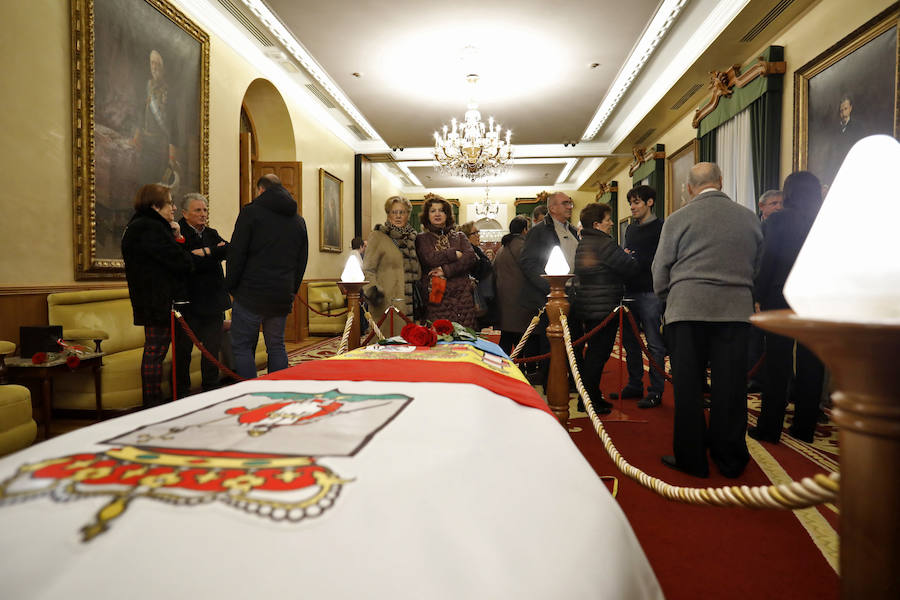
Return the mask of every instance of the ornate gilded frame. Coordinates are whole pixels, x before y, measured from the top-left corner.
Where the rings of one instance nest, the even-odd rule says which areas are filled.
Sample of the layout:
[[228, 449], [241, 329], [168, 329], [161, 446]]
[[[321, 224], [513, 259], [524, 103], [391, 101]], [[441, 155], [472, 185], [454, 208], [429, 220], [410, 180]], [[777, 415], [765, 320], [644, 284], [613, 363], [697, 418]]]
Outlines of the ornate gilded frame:
[[[72, 115], [73, 146], [72, 151], [74, 250], [75, 280], [120, 279], [124, 278], [124, 262], [120, 257], [98, 256], [97, 241], [97, 196], [99, 181], [106, 181], [105, 177], [98, 177], [96, 156], [95, 53], [97, 36], [104, 33], [95, 30], [95, 0], [70, 0], [71, 31]], [[177, 26], [181, 31], [199, 44], [199, 69], [197, 119], [199, 126], [195, 143], [198, 153], [199, 181], [200, 193], [208, 194], [209, 136], [209, 36], [184, 14], [165, 0], [116, 0], [148, 5]], [[130, 206], [131, 202], [129, 198], [124, 200]]]
[[[895, 48], [892, 67], [893, 85], [893, 135], [896, 139], [900, 134], [900, 77], [900, 7], [896, 3], [860, 27], [795, 71], [794, 76], [793, 155], [793, 171], [809, 169], [810, 148], [809, 123], [810, 80], [831, 68], [838, 62], [854, 53], [893, 28], [895, 32]], [[825, 185], [831, 183], [820, 174], [816, 173]]]
[[[343, 212], [343, 181], [320, 167], [319, 172], [319, 251], [339, 253], [342, 251], [343, 238], [342, 234]], [[332, 206], [335, 202], [334, 194], [338, 195], [336, 201], [337, 207], [329, 210], [326, 206]], [[326, 228], [334, 228], [329, 234], [326, 239]]]
[[677, 150], [670, 156], [666, 158], [666, 176], [665, 213], [667, 216], [682, 206], [680, 191], [676, 193], [675, 171], [686, 166], [689, 158], [691, 167], [695, 165], [699, 159], [699, 143], [697, 139], [693, 139]]

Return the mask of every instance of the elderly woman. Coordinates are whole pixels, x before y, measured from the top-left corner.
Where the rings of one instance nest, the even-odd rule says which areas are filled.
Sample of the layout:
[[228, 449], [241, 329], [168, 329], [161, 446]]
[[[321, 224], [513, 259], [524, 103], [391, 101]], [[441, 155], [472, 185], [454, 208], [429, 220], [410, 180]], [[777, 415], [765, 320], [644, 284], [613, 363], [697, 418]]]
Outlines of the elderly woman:
[[[580, 212], [583, 236], [577, 247], [574, 262], [575, 284], [575, 298], [572, 308], [573, 316], [583, 321], [585, 331], [590, 331], [598, 325], [619, 305], [624, 293], [624, 282], [639, 272], [638, 264], [610, 237], [613, 226], [610, 205], [592, 202]], [[618, 327], [618, 319], [613, 319], [590, 338], [584, 357], [584, 367], [581, 372], [595, 412], [605, 414], [610, 412], [612, 405], [603, 400], [599, 387], [601, 375], [612, 350]]]
[[519, 215], [509, 223], [509, 233], [502, 238], [501, 247], [496, 256], [493, 264], [496, 280], [496, 303], [501, 334], [499, 346], [505, 351], [510, 352], [520, 340], [533, 315], [519, 304], [519, 295], [524, 282], [524, 278], [519, 261], [530, 221], [525, 215]]
[[170, 343], [170, 311], [175, 300], [183, 300], [185, 295], [184, 278], [192, 269], [190, 254], [183, 247], [185, 241], [174, 218], [175, 208], [168, 188], [159, 184], [144, 185], [138, 192], [134, 202], [135, 212], [125, 229], [121, 246], [130, 298], [132, 304], [134, 325], [143, 326], [145, 339], [141, 368], [144, 407], [157, 405], [163, 402], [161, 387], [163, 376], [163, 362]]
[[496, 319], [494, 272], [491, 261], [480, 246], [480, 233], [474, 221], [470, 221], [461, 225], [459, 229], [467, 238], [471, 244], [476, 257], [476, 261], [472, 268], [470, 275], [474, 278], [483, 303], [481, 307], [476, 304], [476, 322], [479, 329], [493, 325]]
[[[416, 233], [408, 223], [412, 207], [406, 198], [399, 196], [392, 196], [385, 201], [386, 222], [375, 226], [366, 243], [363, 266], [364, 275], [371, 284], [364, 289], [373, 317], [377, 320], [390, 304], [411, 318], [417, 309], [414, 305], [414, 289], [421, 276], [421, 268], [416, 251]], [[394, 318], [392, 331], [382, 330], [388, 336], [398, 335], [405, 322], [401, 319]]]
[[469, 327], [475, 327], [475, 315], [473, 295], [473, 282], [469, 275], [476, 261], [475, 253], [466, 236], [454, 228], [454, 221], [450, 204], [442, 197], [430, 194], [424, 203], [422, 218], [424, 231], [416, 237], [416, 250], [423, 268], [422, 281], [427, 303], [425, 318], [430, 321], [438, 319], [448, 319]]
[[[824, 366], [806, 347], [789, 338], [765, 332], [766, 360], [766, 376], [761, 401], [761, 410], [757, 426], [748, 428], [748, 435], [756, 440], [778, 443], [781, 435], [791, 379], [795, 379], [792, 396], [795, 406], [795, 414], [789, 432], [794, 438], [811, 443], [814, 439], [824, 378]], [[770, 215], [763, 225], [764, 239], [760, 267], [754, 283], [754, 295], [762, 310], [789, 308], [783, 294], [784, 285], [822, 204], [821, 185], [816, 176], [809, 172], [801, 171], [790, 175], [785, 179], [783, 193], [783, 210]]]

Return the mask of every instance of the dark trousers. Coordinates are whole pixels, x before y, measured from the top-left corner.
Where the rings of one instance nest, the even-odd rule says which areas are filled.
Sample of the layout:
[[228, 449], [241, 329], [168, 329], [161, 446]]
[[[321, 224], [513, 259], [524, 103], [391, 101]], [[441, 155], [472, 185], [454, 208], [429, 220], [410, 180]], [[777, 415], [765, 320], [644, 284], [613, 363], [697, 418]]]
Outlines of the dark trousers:
[[[618, 319], [612, 319], [609, 323], [592, 336], [587, 342], [582, 363], [579, 367], [583, 382], [592, 400], [600, 400], [599, 388], [603, 371], [612, 351], [618, 328]], [[584, 324], [584, 331], [590, 331], [599, 324], [601, 320], [586, 320]]]
[[766, 384], [763, 391], [760, 416], [758, 422], [758, 428], [763, 435], [771, 439], [778, 439], [781, 434], [786, 407], [789, 399], [789, 390], [795, 406], [794, 420], [790, 430], [791, 435], [805, 441], [812, 441], [815, 431], [824, 379], [824, 365], [806, 347], [787, 337], [767, 333], [765, 337], [766, 349]]
[[[666, 335], [671, 361], [675, 406], [673, 447], [677, 465], [696, 475], [707, 475], [709, 470], [706, 451], [709, 447], [711, 457], [721, 473], [727, 477], [737, 477], [742, 473], [749, 459], [745, 436], [747, 422], [746, 375], [749, 324], [741, 322], [710, 322], [682, 321], [666, 325]], [[703, 386], [708, 363], [711, 371], [711, 405], [708, 428], [704, 417], [703, 404]]]
[[171, 337], [170, 326], [144, 325], [144, 332], [145, 339], [141, 365], [142, 393], [142, 402], [144, 407], [150, 407], [158, 405], [163, 402], [161, 387], [163, 376], [163, 362], [169, 348]]
[[[198, 315], [184, 310], [183, 315], [186, 322], [196, 336], [213, 356], [219, 356], [222, 343], [223, 321], [223, 314], [209, 315]], [[194, 344], [177, 321], [176, 323], [175, 349], [177, 397], [181, 398], [190, 395], [191, 382], [190, 377], [191, 354]], [[205, 356], [201, 356], [202, 391], [207, 391], [218, 387], [219, 373], [218, 367]]]

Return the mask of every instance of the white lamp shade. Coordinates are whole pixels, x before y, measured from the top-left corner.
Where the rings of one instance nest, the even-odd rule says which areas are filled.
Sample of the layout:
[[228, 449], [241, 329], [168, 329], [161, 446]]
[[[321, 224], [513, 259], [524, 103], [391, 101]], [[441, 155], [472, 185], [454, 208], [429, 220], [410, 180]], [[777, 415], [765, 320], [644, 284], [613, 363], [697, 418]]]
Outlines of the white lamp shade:
[[827, 320], [889, 324], [900, 323], [900, 195], [900, 142], [888, 136], [878, 135], [861, 139], [849, 152], [837, 174], [784, 287], [784, 297], [799, 317]]
[[569, 266], [561, 249], [557, 244], [552, 250], [545, 267], [545, 273], [548, 275], [565, 275], [570, 274]]
[[357, 251], [353, 251], [348, 258], [340, 278], [342, 282], [364, 282], [364, 276], [360, 258]]

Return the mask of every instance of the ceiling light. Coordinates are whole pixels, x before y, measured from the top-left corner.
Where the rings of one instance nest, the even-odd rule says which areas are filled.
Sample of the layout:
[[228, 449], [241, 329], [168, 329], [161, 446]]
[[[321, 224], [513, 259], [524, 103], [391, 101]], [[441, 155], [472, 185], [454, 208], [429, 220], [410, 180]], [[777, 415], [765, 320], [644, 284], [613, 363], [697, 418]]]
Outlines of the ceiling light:
[[512, 162], [512, 155], [510, 142], [511, 131], [506, 129], [505, 140], [501, 138], [501, 126], [491, 116], [487, 125], [482, 121], [478, 106], [474, 99], [474, 90], [479, 78], [477, 74], [469, 74], [466, 79], [473, 89], [463, 122], [459, 123], [454, 117], [451, 121], [451, 127], [443, 125], [443, 135], [435, 131], [434, 157], [437, 163], [435, 168], [444, 174], [466, 178], [473, 182], [479, 179], [501, 175], [508, 170]]

